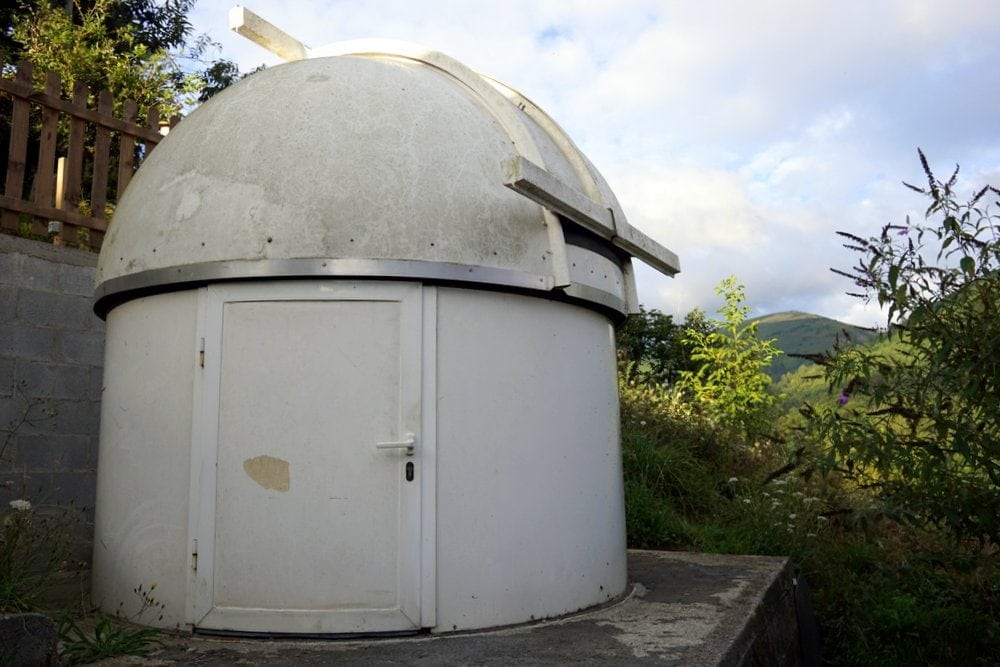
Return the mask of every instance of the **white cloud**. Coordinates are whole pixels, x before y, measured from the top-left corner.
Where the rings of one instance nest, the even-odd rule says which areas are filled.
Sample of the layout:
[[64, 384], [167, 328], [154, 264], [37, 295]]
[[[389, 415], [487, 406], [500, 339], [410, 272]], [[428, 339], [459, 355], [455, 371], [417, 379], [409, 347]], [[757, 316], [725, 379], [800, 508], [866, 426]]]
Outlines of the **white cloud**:
[[668, 246], [687, 247], [705, 245], [718, 249], [738, 248], [766, 236], [762, 214], [748, 197], [744, 186], [738, 176], [721, 170], [702, 170], [687, 168], [667, 169], [654, 165], [619, 178], [622, 184], [616, 191], [631, 222]]
[[823, 114], [808, 127], [807, 133], [810, 138], [815, 141], [826, 141], [835, 138], [849, 128], [854, 119], [854, 114], [850, 109], [842, 107]]

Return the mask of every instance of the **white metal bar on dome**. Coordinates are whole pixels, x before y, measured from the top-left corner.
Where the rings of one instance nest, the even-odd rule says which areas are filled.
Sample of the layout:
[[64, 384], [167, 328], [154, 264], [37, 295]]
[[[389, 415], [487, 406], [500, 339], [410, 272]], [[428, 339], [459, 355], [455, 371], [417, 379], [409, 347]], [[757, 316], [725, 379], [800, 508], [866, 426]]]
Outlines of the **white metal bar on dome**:
[[680, 270], [679, 258], [676, 254], [633, 227], [629, 223], [625, 222], [619, 226], [618, 232], [612, 240], [613, 245], [621, 248], [650, 266], [669, 276], [677, 274]]
[[522, 156], [513, 156], [503, 162], [505, 185], [541, 205], [563, 215], [603, 238], [610, 240], [615, 236], [614, 220], [610, 210], [599, 205], [586, 195], [569, 186], [546, 170]]
[[283, 31], [250, 10], [240, 5], [236, 5], [229, 10], [229, 22], [230, 28], [242, 36], [252, 41], [286, 61], [292, 61], [305, 59], [309, 57], [309, 47]]
[[505, 185], [541, 205], [562, 215], [607, 240], [666, 275], [673, 276], [680, 271], [679, 259], [676, 254], [633, 227], [627, 221], [617, 220], [610, 209], [602, 207], [585, 194], [568, 185], [552, 174], [522, 156], [513, 156], [503, 162]]

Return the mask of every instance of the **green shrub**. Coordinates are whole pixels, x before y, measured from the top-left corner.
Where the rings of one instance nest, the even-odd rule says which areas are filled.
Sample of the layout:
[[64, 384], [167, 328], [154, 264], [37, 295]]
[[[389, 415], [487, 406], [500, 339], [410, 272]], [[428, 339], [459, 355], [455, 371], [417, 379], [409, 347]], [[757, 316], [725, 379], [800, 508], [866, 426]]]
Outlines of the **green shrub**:
[[931, 528], [946, 528], [957, 540], [977, 539], [985, 548], [1000, 539], [1000, 324], [1000, 246], [998, 218], [987, 205], [1000, 191], [990, 185], [981, 189], [966, 203], [959, 202], [955, 190], [957, 170], [946, 183], [937, 179], [920, 152], [928, 188], [910, 187], [930, 199], [926, 223], [887, 224], [879, 236], [865, 239], [847, 233], [848, 247], [860, 253], [859, 262], [851, 272], [842, 272], [865, 290], [859, 297], [874, 298], [888, 309], [893, 346], [859, 346], [837, 352], [824, 362], [828, 383], [839, 391], [841, 407], [818, 408], [808, 411], [816, 440], [826, 451], [828, 461], [878, 496], [895, 519]]
[[698, 364], [696, 371], [681, 371], [677, 386], [695, 400], [709, 416], [723, 426], [737, 432], [750, 441], [770, 430], [770, 423], [775, 416], [773, 408], [778, 398], [766, 391], [772, 381], [766, 371], [774, 357], [780, 353], [772, 340], [759, 340], [757, 336], [758, 323], [745, 321], [750, 309], [744, 305], [744, 288], [733, 275], [719, 283], [716, 292], [724, 297], [725, 303], [718, 311], [725, 318], [708, 331], [690, 330], [685, 341], [692, 348], [691, 359]]

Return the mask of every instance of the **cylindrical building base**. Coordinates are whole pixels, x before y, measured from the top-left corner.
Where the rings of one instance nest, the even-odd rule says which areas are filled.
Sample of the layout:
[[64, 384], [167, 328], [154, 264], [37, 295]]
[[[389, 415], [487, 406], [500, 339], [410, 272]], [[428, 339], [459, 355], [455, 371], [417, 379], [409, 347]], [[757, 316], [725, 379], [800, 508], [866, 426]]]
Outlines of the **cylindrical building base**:
[[150, 625], [221, 631], [318, 634], [469, 630], [557, 616], [608, 601], [626, 587], [625, 538], [614, 336], [609, 318], [588, 308], [520, 294], [400, 282], [309, 279], [226, 283], [136, 299], [115, 307], [108, 315], [92, 595], [104, 610], [134, 613], [143, 603], [133, 590], [140, 585], [164, 604], [162, 620], [143, 618]]

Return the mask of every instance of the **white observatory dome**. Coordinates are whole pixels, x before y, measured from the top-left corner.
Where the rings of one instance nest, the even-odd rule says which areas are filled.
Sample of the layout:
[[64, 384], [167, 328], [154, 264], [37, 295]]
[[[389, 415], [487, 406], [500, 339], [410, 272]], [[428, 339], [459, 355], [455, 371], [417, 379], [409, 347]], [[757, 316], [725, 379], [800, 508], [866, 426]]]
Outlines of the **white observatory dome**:
[[254, 74], [219, 94], [180, 123], [156, 149], [133, 179], [115, 214], [97, 269], [98, 313], [145, 292], [174, 290], [185, 284], [248, 278], [308, 276], [386, 276], [505, 285], [521, 289], [553, 291], [626, 313], [635, 306], [629, 258], [636, 254], [669, 273], [676, 273], [677, 257], [631, 229], [605, 180], [554, 122], [518, 92], [473, 72], [446, 56], [409, 44], [363, 41], [333, 45], [320, 52], [341, 54], [288, 63]]

